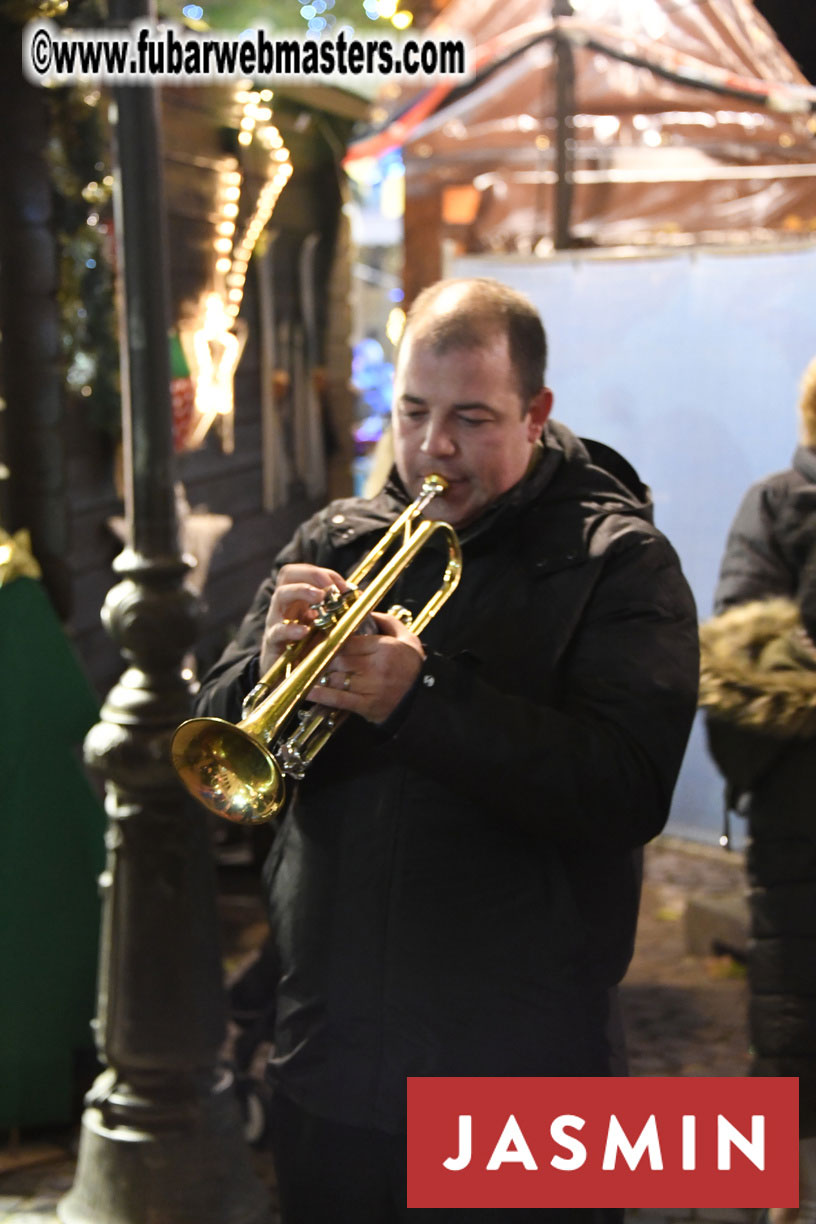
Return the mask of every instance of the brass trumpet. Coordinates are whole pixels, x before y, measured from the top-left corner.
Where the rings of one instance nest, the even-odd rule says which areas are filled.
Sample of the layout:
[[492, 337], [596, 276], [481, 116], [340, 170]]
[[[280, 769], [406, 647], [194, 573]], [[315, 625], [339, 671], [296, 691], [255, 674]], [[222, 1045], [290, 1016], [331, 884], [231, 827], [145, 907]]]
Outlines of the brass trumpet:
[[[249, 825], [267, 822], [283, 807], [286, 797], [285, 776], [302, 778], [309, 763], [346, 718], [346, 711], [332, 711], [310, 703], [298, 710], [306, 695], [350, 636], [358, 631], [433, 533], [441, 530], [447, 535], [448, 559], [439, 588], [415, 618], [404, 608], [388, 609], [418, 635], [455, 590], [461, 574], [461, 552], [456, 532], [447, 522], [426, 520], [414, 527], [414, 522], [433, 498], [443, 493], [449, 485], [443, 477], [431, 474], [424, 481], [419, 496], [409, 505], [347, 577], [351, 590], [329, 592], [318, 608], [310, 633], [301, 641], [289, 644], [244, 701], [241, 721], [235, 724], [219, 718], [193, 718], [182, 723], [174, 734], [171, 747], [172, 762], [187, 790], [210, 811], [231, 821]], [[404, 536], [396, 551], [363, 590], [358, 585], [392, 548], [401, 532]], [[292, 729], [286, 726], [297, 714], [297, 725]]]

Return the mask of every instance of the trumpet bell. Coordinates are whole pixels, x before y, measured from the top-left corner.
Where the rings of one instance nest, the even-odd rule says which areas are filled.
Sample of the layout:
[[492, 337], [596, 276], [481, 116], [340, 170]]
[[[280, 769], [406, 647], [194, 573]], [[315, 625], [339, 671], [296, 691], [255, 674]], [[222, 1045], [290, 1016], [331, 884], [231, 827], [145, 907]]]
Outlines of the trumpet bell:
[[271, 752], [259, 740], [236, 725], [218, 718], [194, 718], [184, 722], [176, 731], [171, 744], [172, 762], [186, 788], [195, 798], [216, 815], [236, 823], [247, 825], [265, 823], [277, 813], [285, 802], [285, 779]]

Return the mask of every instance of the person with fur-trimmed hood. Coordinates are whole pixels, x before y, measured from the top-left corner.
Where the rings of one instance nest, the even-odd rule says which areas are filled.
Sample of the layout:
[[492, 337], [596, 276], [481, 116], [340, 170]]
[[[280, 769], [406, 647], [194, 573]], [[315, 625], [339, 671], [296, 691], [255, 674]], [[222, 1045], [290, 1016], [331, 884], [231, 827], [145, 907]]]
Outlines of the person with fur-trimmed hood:
[[702, 662], [700, 704], [706, 709], [710, 750], [727, 782], [727, 804], [748, 819], [750, 837], [747, 855], [751, 925], [749, 956], [749, 1019], [754, 1075], [800, 1077], [800, 1209], [770, 1209], [771, 1224], [816, 1222], [816, 645], [816, 357], [806, 369], [801, 386], [800, 438], [791, 469], [769, 476], [748, 489], [730, 531], [715, 597], [715, 617], [701, 627]]

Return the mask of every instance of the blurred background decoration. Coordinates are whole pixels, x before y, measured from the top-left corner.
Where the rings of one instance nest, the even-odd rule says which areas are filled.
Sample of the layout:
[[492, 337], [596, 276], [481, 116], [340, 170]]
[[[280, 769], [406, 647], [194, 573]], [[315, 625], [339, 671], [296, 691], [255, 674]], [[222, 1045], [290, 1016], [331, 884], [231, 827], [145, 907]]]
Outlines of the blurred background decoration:
[[[356, 132], [343, 165], [352, 182], [352, 229], [358, 249], [353, 278], [357, 336], [377, 339], [391, 361], [403, 314], [422, 286], [452, 272], [492, 275], [491, 259], [502, 260], [500, 274], [512, 283], [547, 277], [547, 260], [557, 251], [607, 252], [616, 258], [667, 251], [804, 249], [816, 236], [816, 92], [756, 5], [747, 0], [547, 0], [532, 6], [525, 0], [450, 0], [415, 16], [415, 25], [440, 38], [465, 36], [469, 40], [471, 77], [463, 82], [452, 77], [420, 86], [403, 78], [382, 82], [372, 105], [368, 130]], [[816, 35], [788, 13], [788, 27], [797, 52], [816, 54]], [[371, 456], [363, 441], [374, 431], [366, 411], [358, 434], [356, 479], [364, 479]], [[541, 272], [516, 270], [508, 260], [533, 260]]]
[[[453, 258], [482, 253], [546, 256], [555, 249], [690, 247], [795, 242], [816, 234], [816, 93], [759, 10], [780, 8], [773, 1], [725, 0], [689, 3], [665, 0], [545, 0], [532, 8], [522, 0], [255, 0], [204, 4], [160, 4], [161, 15], [198, 30], [302, 32], [311, 37], [406, 31], [469, 38], [471, 79], [444, 78], [430, 85], [349, 80], [343, 86], [369, 104], [367, 124], [359, 121], [348, 151], [336, 149], [346, 175], [344, 209], [353, 242], [351, 341], [376, 340], [391, 366], [406, 309], [422, 285], [444, 274]], [[197, 403], [183, 447], [196, 449], [214, 425], [223, 448], [233, 445], [230, 363], [234, 373], [246, 340], [245, 324], [227, 324], [219, 340], [211, 335], [217, 293], [223, 314], [237, 320], [253, 250], [272, 233], [274, 208], [295, 167], [277, 119], [277, 107], [295, 108], [304, 91], [247, 82], [234, 88], [217, 158], [209, 275], [178, 301], [177, 324]], [[67, 221], [72, 199], [83, 198], [84, 215], [66, 225], [62, 243], [74, 272], [63, 288], [69, 384], [103, 428], [117, 429], [115, 342], [110, 334], [107, 191], [104, 156], [92, 157], [103, 141], [97, 95], [87, 90], [71, 104], [88, 136], [70, 151], [74, 161], [85, 146], [81, 194], [63, 195]], [[386, 413], [370, 404], [371, 387], [353, 382], [354, 487], [364, 482], [372, 438], [381, 436]], [[292, 414], [300, 392], [296, 386], [288, 400], [277, 397], [265, 415], [279, 415], [273, 431], [296, 444]], [[307, 337], [290, 329], [277, 338], [296, 364]], [[165, 108], [193, 113], [181, 95], [208, 91], [165, 90]], [[326, 128], [311, 107], [294, 114], [303, 131]], [[91, 25], [99, 8], [82, 0], [69, 11]], [[221, 381], [206, 380], [200, 357], [221, 361]], [[319, 84], [309, 92], [315, 102], [331, 88]], [[266, 485], [281, 489], [281, 472]]]
[[305, 32], [335, 36], [340, 29], [362, 33], [370, 32], [373, 22], [380, 29], [405, 30], [413, 24], [415, 11], [434, 11], [427, 0], [419, 0], [419, 4], [406, 0], [288, 0], [216, 0], [205, 4], [176, 4], [160, 3], [159, 10], [163, 16], [179, 21], [183, 16], [189, 23], [216, 29], [240, 31], [255, 28], [262, 23], [269, 31]]
[[[375, 128], [350, 149], [347, 165], [402, 147], [409, 201], [435, 201], [439, 241], [449, 241], [458, 253], [492, 251], [546, 254], [555, 247], [758, 242], [816, 232], [816, 93], [750, 0], [680, 3], [669, 0], [555, 0], [532, 7], [524, 0], [450, 0], [428, 31], [438, 36], [467, 35], [472, 43], [472, 77], [462, 84], [453, 77], [422, 90], [403, 82], [386, 85], [378, 95]], [[558, 242], [558, 184], [568, 178], [566, 232]]]

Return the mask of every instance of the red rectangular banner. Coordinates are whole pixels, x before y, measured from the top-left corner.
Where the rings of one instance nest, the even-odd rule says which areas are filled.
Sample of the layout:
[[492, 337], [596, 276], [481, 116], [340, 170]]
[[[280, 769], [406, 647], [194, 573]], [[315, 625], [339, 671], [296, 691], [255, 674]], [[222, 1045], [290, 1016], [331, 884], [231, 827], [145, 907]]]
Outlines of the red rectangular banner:
[[798, 1203], [798, 1080], [794, 1078], [655, 1078], [438, 1078], [408, 1078], [408, 1208], [574, 1207], [723, 1208], [795, 1207]]

